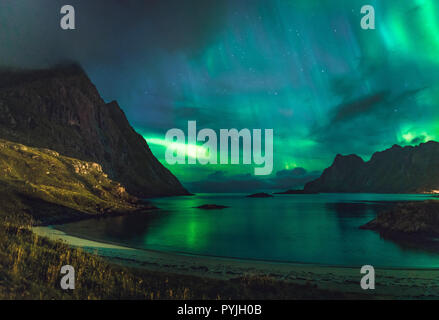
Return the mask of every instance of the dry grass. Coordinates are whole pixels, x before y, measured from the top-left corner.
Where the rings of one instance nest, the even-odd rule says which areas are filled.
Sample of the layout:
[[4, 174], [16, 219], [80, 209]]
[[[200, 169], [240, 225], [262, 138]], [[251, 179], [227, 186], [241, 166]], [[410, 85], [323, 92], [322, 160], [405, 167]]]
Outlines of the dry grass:
[[[147, 271], [142, 269], [127, 268], [112, 264], [96, 255], [87, 253], [80, 249], [74, 249], [61, 242], [55, 242], [36, 235], [26, 226], [19, 226], [9, 223], [0, 223], [0, 299], [180, 299], [322, 299], [351, 298], [343, 294], [321, 290], [311, 285], [299, 285], [278, 281], [266, 276], [253, 275], [229, 280], [219, 280], [205, 279], [197, 277]], [[63, 291], [60, 287], [60, 270], [62, 266], [67, 264], [75, 266], [76, 278], [76, 290]]]

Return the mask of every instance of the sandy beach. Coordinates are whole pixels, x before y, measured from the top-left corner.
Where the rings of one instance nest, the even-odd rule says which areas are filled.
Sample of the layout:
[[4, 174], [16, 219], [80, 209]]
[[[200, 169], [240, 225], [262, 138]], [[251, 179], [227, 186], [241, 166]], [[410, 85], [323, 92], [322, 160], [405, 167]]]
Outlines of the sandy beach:
[[131, 267], [148, 269], [154, 271], [160, 271], [220, 279], [231, 279], [247, 275], [266, 275], [279, 280], [302, 284], [306, 283], [314, 285], [320, 288], [352, 293], [360, 293], [370, 295], [371, 298], [426, 299], [439, 298], [439, 269], [375, 269], [376, 279], [376, 285], [375, 290], [362, 290], [360, 286], [360, 280], [362, 276], [359, 268], [290, 263], [281, 263], [251, 260], [246, 260], [178, 254], [148, 250], [140, 250], [76, 237], [50, 227], [36, 227], [32, 230], [40, 236], [44, 236], [54, 240], [60, 240], [74, 247], [80, 247], [87, 251], [97, 254], [115, 263]]

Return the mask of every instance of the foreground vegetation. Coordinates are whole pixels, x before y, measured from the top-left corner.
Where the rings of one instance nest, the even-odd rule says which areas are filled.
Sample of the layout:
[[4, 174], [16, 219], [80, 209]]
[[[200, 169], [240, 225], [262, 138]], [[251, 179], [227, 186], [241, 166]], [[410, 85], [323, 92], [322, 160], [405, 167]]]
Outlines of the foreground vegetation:
[[[55, 242], [35, 234], [27, 227], [1, 222], [0, 227], [0, 299], [324, 299], [351, 298], [348, 295], [321, 290], [311, 285], [300, 285], [276, 281], [267, 276], [251, 276], [228, 280], [216, 280], [129, 268], [113, 264], [95, 255], [87, 253], [80, 249], [74, 249], [61, 242]], [[76, 271], [76, 290], [63, 291], [60, 287], [60, 267], [67, 264], [77, 266]]]
[[0, 139], [0, 211], [14, 220], [29, 223], [28, 217], [32, 217], [33, 224], [52, 224], [100, 215], [151, 209], [147, 204], [141, 203], [134, 197], [130, 196], [120, 184], [108, 178], [99, 164], [80, 160], [63, 156], [53, 150], [38, 148], [33, 148], [20, 144]]

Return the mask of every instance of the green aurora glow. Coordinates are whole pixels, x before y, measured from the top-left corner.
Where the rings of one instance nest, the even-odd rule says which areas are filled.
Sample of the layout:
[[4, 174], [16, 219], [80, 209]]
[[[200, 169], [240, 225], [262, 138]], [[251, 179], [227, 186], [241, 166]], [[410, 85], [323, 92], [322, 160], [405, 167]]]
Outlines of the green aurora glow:
[[[58, 16], [46, 12], [59, 12], [60, 0], [47, 1], [47, 6], [40, 6], [31, 1], [19, 0], [0, 4], [0, 19], [4, 24], [0, 31], [0, 61], [6, 65], [40, 65], [58, 59], [75, 59], [83, 65], [105, 100], [117, 100], [136, 130], [147, 140], [152, 151], [190, 190], [194, 182], [231, 181], [247, 179], [250, 185], [259, 178], [247, 176], [253, 172], [252, 165], [168, 165], [163, 157], [168, 143], [163, 140], [168, 129], [179, 128], [187, 133], [187, 121], [196, 119], [198, 129], [274, 128], [274, 170], [270, 180], [289, 173], [305, 175], [322, 170], [331, 164], [336, 154], [357, 154], [367, 159], [375, 152], [390, 147], [394, 144], [413, 145], [430, 140], [439, 140], [439, 2], [435, 0], [371, 0], [366, 3], [374, 6], [376, 15], [376, 30], [364, 30], [360, 27], [362, 0], [229, 0], [210, 2], [200, 0], [151, 2], [130, 0], [131, 5], [122, 10], [118, 1], [76, 1], [80, 28], [73, 33], [52, 32], [51, 26], [59, 26]], [[301, 178], [290, 182], [292, 187], [299, 186], [305, 181]], [[199, 146], [191, 146], [189, 152], [192, 157]]]
[[[376, 30], [363, 31], [359, 26], [361, 1], [297, 1], [274, 1], [269, 4], [260, 4], [249, 10], [239, 8], [229, 13], [222, 30], [218, 31], [214, 39], [195, 56], [184, 58], [184, 75], [178, 85], [178, 94], [172, 102], [172, 110], [183, 117], [173, 120], [173, 124], [184, 130], [186, 120], [196, 120], [207, 128], [273, 128], [275, 132], [275, 171], [303, 167], [309, 171], [325, 169], [337, 153], [356, 153], [368, 160], [373, 152], [385, 149], [394, 144], [409, 145], [436, 139], [439, 135], [439, 110], [437, 106], [439, 99], [439, 3], [431, 0], [418, 0], [410, 3], [391, 1], [371, 1], [376, 10]], [[250, 166], [169, 166], [169, 168], [185, 181], [200, 179], [200, 173], [208, 174], [216, 170], [226, 171], [230, 175], [252, 172]], [[146, 137], [151, 147], [163, 162], [163, 151], [153, 139], [164, 139], [164, 134], [152, 138]]]

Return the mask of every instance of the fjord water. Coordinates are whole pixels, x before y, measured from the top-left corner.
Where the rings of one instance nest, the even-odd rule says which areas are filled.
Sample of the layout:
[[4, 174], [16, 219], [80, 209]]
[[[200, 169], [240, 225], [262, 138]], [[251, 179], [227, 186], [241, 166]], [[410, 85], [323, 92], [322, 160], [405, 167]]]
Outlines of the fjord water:
[[[200, 195], [155, 199], [151, 202], [161, 209], [148, 213], [88, 220], [56, 226], [67, 233], [91, 239], [120, 244], [130, 247], [191, 254], [250, 259], [307, 263], [330, 265], [357, 266], [369, 264], [378, 267], [398, 267], [431, 268], [439, 267], [439, 245], [427, 246], [413, 242], [403, 243], [383, 238], [376, 232], [358, 228], [374, 218], [377, 212], [393, 205], [395, 201], [419, 201], [429, 199], [426, 195], [353, 194], [276, 195], [272, 198], [247, 198], [242, 194], [198, 194]], [[213, 204], [224, 205], [230, 207], [222, 210], [201, 210], [194, 207], [205, 204]]]

